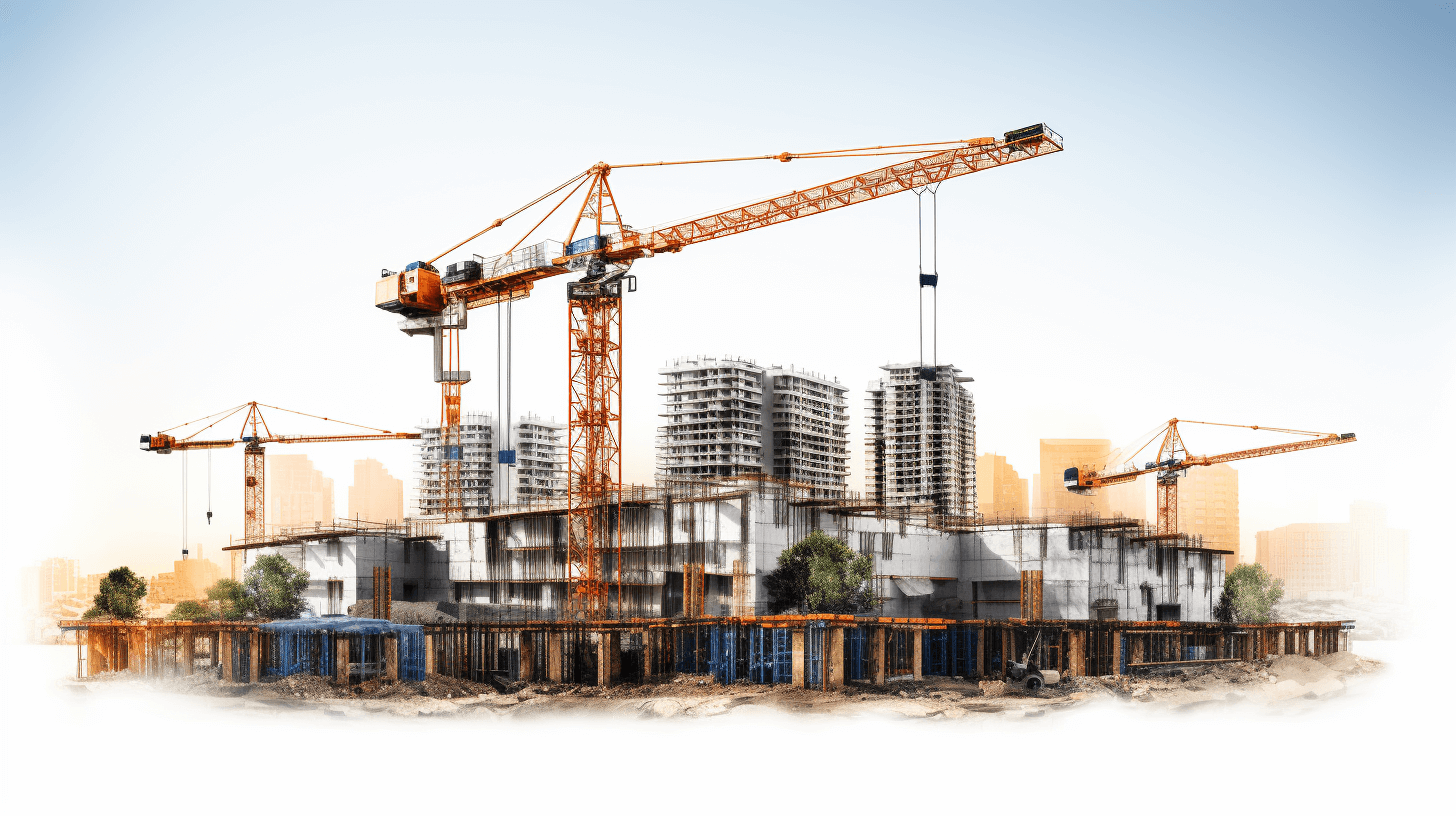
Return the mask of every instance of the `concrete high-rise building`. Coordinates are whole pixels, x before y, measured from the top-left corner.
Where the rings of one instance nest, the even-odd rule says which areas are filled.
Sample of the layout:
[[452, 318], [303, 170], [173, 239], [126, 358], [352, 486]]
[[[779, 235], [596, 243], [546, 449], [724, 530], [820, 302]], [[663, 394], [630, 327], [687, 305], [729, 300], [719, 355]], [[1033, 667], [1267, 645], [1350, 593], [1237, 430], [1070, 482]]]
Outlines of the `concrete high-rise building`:
[[764, 369], [751, 361], [701, 357], [680, 359], [658, 371], [662, 378], [665, 424], [659, 427], [656, 448], [656, 469], [659, 479], [685, 479], [733, 476], [764, 473], [763, 436]]
[[1233, 555], [1225, 556], [1226, 570], [1232, 570], [1239, 562], [1239, 499], [1237, 470], [1226, 464], [1190, 468], [1178, 481], [1178, 531], [1190, 535], [1201, 535], [1206, 547], [1233, 551]]
[[868, 383], [866, 403], [866, 491], [868, 499], [888, 505], [931, 504], [938, 515], [972, 515], [977, 508], [975, 427], [974, 398], [963, 384], [972, 380], [950, 364], [934, 367], [934, 381], [920, 379], [920, 363], [882, 365], [884, 376]]
[[847, 390], [836, 380], [789, 366], [768, 368], [763, 374], [764, 414], [769, 431], [764, 434], [764, 469], [775, 478], [810, 485], [815, 495], [843, 494], [846, 488], [848, 469], [848, 441]]
[[403, 480], [391, 476], [381, 462], [369, 458], [355, 461], [353, 482], [348, 491], [348, 518], [366, 521], [393, 523], [404, 521], [404, 503]]
[[79, 565], [78, 561], [56, 557], [42, 560], [36, 569], [36, 600], [42, 606], [47, 606], [59, 597], [74, 595], [82, 589]]
[[836, 380], [790, 366], [764, 366], [742, 359], [702, 357], [678, 359], [662, 370], [665, 424], [659, 427], [657, 446], [657, 475], [670, 480], [761, 474], [809, 485], [817, 495], [843, 494], [847, 479], [847, 390]]
[[1030, 512], [1028, 480], [1020, 477], [1005, 457], [997, 454], [983, 454], [977, 458], [976, 470], [978, 511], [987, 519], [1023, 519], [1028, 517]]
[[1110, 439], [1041, 439], [1040, 444], [1040, 470], [1037, 480], [1039, 495], [1034, 498], [1037, 514], [1062, 515], [1074, 513], [1091, 513], [1102, 516], [1111, 515], [1109, 498], [1105, 489], [1093, 495], [1077, 495], [1065, 489], [1063, 472], [1070, 467], [1099, 469], [1104, 467], [1111, 452]]
[[1256, 560], [1275, 576], [1284, 580], [1286, 597], [1297, 600], [1344, 599], [1358, 596], [1394, 602], [1405, 602], [1408, 578], [1408, 532], [1387, 528], [1383, 508], [1372, 503], [1358, 502], [1351, 506], [1350, 523], [1295, 524], [1256, 533]]
[[[482, 516], [489, 512], [492, 502], [496, 462], [495, 433], [492, 415], [484, 412], [465, 412], [461, 418], [460, 462], [461, 504], [465, 516]], [[444, 510], [444, 497], [441, 482], [441, 463], [443, 454], [440, 427], [436, 425], [419, 425], [421, 436], [417, 443], [417, 461], [419, 477], [418, 508], [422, 515], [442, 514]]]
[[267, 499], [266, 520], [268, 527], [278, 528], [311, 525], [317, 522], [330, 523], [335, 519], [334, 490], [333, 480], [324, 476], [316, 469], [306, 454], [274, 455], [265, 455], [265, 494]]
[[517, 452], [515, 469], [516, 501], [525, 501], [565, 497], [567, 488], [566, 479], [567, 445], [565, 437], [566, 424], [543, 420], [535, 414], [527, 414], [514, 423], [512, 440]]

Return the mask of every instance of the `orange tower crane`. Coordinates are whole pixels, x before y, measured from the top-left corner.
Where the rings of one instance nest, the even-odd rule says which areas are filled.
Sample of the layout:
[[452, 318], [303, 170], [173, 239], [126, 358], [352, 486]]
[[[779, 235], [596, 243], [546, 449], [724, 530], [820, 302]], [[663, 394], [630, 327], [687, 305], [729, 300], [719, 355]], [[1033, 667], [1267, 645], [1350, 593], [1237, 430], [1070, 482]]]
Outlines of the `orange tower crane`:
[[[1153, 438], [1125, 458], [1129, 461], [1120, 471], [1103, 473], [1094, 469], [1068, 468], [1064, 471], [1064, 485], [1070, 492], [1087, 495], [1099, 488], [1130, 482], [1145, 474], [1155, 473], [1157, 481], [1157, 533], [1161, 536], [1176, 536], [1178, 510], [1177, 481], [1190, 467], [1211, 465], [1357, 441], [1354, 433], [1328, 433], [1249, 425], [1183, 420], [1173, 418], [1153, 433]], [[1180, 422], [1186, 423], [1270, 431], [1299, 435], [1308, 439], [1208, 456], [1190, 455], [1177, 428]], [[1160, 435], [1161, 439], [1157, 460], [1138, 468], [1132, 461]]]
[[[902, 192], [920, 190], [953, 178], [1062, 151], [1062, 138], [1043, 123], [1007, 132], [1002, 137], [684, 161], [594, 165], [427, 261], [414, 262], [398, 273], [385, 269], [376, 283], [376, 307], [403, 315], [400, 329], [410, 335], [430, 334], [434, 341], [434, 379], [441, 384], [441, 466], [445, 521], [463, 518], [459, 476], [460, 390], [470, 373], [458, 370], [458, 330], [466, 328], [468, 309], [526, 298], [537, 281], [574, 271], [583, 276], [567, 286], [569, 383], [568, 432], [567, 572], [569, 610], [579, 618], [607, 617], [608, 589], [601, 558], [609, 548], [609, 516], [621, 510], [622, 294], [635, 290], [635, 276], [627, 274], [634, 260], [679, 251], [690, 245], [782, 223]], [[749, 204], [647, 230], [636, 230], [625, 223], [608, 177], [614, 169], [740, 161], [870, 157], [905, 156], [895, 164]], [[560, 196], [553, 207], [504, 253], [450, 264], [442, 275], [434, 263], [520, 214]], [[584, 189], [583, 197], [564, 241], [524, 244], [541, 225]]]
[[[272, 443], [287, 444], [421, 438], [419, 433], [397, 433], [262, 404], [254, 401], [150, 435], [140, 436], [141, 450], [165, 454], [180, 451], [229, 448], [241, 442], [244, 446], [243, 502], [244, 506], [244, 540], [250, 544], [265, 538], [264, 445]], [[262, 407], [364, 429], [371, 432], [337, 435], [273, 435], [262, 414]], [[238, 439], [196, 440], [198, 434], [246, 410]], [[180, 440], [169, 432], [204, 422], [209, 423]]]

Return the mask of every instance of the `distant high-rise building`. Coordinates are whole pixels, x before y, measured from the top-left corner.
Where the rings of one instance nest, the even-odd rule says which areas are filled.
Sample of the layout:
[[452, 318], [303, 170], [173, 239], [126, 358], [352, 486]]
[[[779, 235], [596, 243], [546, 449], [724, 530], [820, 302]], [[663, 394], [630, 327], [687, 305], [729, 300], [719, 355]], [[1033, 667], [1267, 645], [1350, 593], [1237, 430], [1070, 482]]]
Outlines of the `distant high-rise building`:
[[47, 606], [57, 598], [77, 594], [82, 588], [79, 566], [79, 562], [69, 559], [53, 557], [41, 561], [36, 570], [36, 600], [42, 607]]
[[1256, 533], [1256, 560], [1275, 576], [1284, 580], [1286, 597], [1293, 599], [1334, 599], [1358, 596], [1394, 602], [1406, 601], [1408, 574], [1408, 532], [1387, 528], [1382, 507], [1367, 502], [1358, 502], [1351, 506], [1351, 523], [1294, 524]]
[[1110, 439], [1041, 439], [1040, 444], [1040, 471], [1038, 477], [1039, 496], [1035, 497], [1036, 511], [1054, 516], [1075, 513], [1092, 513], [1103, 516], [1111, 515], [1107, 490], [1102, 490], [1093, 495], [1078, 495], [1065, 489], [1064, 471], [1071, 467], [1100, 469], [1105, 466], [1111, 452]]
[[560, 498], [566, 495], [566, 462], [567, 452], [565, 436], [566, 427], [564, 423], [541, 420], [536, 414], [528, 414], [520, 418], [513, 426], [512, 442], [516, 450], [516, 493], [514, 499], [522, 502], [538, 499]]
[[267, 501], [266, 520], [268, 526], [275, 528], [311, 525], [317, 522], [329, 523], [335, 519], [334, 492], [333, 480], [324, 476], [316, 469], [307, 455], [270, 455], [265, 456], [265, 493]]
[[749, 361], [702, 357], [681, 359], [658, 371], [662, 378], [665, 424], [659, 427], [656, 448], [656, 469], [660, 479], [685, 479], [733, 476], [764, 473], [762, 419], [764, 396], [763, 367]]
[[843, 494], [846, 488], [848, 469], [848, 441], [847, 390], [836, 380], [788, 366], [768, 368], [763, 374], [764, 416], [768, 431], [764, 435], [764, 467], [774, 478], [809, 485], [816, 495]]
[[1226, 572], [1239, 563], [1239, 500], [1237, 471], [1226, 463], [1190, 468], [1178, 481], [1178, 531], [1190, 535], [1202, 535], [1205, 547], [1230, 550], [1234, 553], [1225, 557]]
[[949, 364], [933, 368], [934, 381], [920, 378], [920, 363], [882, 365], [883, 376], [867, 385], [866, 412], [866, 491], [868, 499], [889, 505], [931, 503], [936, 513], [950, 515], [974, 515], [977, 506], [975, 416], [973, 397], [964, 384], [972, 378], [960, 376], [960, 370]]
[[989, 453], [978, 456], [976, 470], [978, 511], [987, 519], [1023, 519], [1028, 517], [1030, 511], [1028, 485], [1028, 480], [1020, 477], [1004, 456]]
[[815, 495], [843, 494], [847, 479], [847, 390], [836, 380], [790, 366], [764, 366], [742, 359], [698, 357], [679, 359], [659, 372], [662, 376], [665, 424], [659, 427], [657, 446], [657, 472], [660, 479], [689, 479], [761, 474], [810, 486]]
[[[496, 462], [495, 434], [492, 414], [480, 412], [466, 412], [461, 417], [460, 464], [461, 504], [465, 517], [486, 515], [492, 506], [492, 495]], [[431, 515], [444, 513], [444, 498], [440, 470], [443, 452], [439, 425], [420, 425], [421, 438], [417, 443], [417, 461], [419, 477], [418, 507], [421, 514]]]
[[382, 463], [371, 458], [355, 461], [353, 483], [348, 490], [348, 518], [374, 522], [401, 522], [404, 518], [404, 503], [403, 480], [391, 476]]
[[154, 604], [169, 603], [174, 604], [184, 600], [206, 600], [206, 591], [223, 577], [220, 567], [212, 561], [200, 557], [175, 561], [173, 572], [155, 575], [148, 582], [147, 602]]

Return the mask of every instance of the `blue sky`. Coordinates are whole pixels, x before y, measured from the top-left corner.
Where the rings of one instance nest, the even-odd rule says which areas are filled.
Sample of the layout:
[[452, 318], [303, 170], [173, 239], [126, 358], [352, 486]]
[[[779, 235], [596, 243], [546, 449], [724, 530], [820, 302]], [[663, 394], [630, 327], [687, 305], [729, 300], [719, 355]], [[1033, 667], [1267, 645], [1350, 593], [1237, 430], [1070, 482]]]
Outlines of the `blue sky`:
[[[622, 4], [234, 4], [0, 3], [0, 265], [11, 309], [4, 323], [5, 526], [29, 554], [78, 553], [92, 572], [123, 551], [151, 572], [170, 562], [181, 541], [179, 457], [142, 456], [135, 437], [251, 399], [383, 427], [412, 425], [438, 412], [426, 341], [404, 337], [370, 301], [377, 270], [432, 256], [587, 165], [965, 138], [1044, 121], [1066, 138], [1065, 153], [947, 183], [940, 194], [941, 356], [974, 376], [980, 450], [1005, 453], [1024, 477], [1035, 471], [1038, 437], [1106, 437], [1119, 445], [1171, 416], [1360, 433], [1359, 444], [1241, 464], [1244, 534], [1295, 521], [1342, 520], [1350, 499], [1386, 501], [1394, 521], [1437, 543], [1452, 402], [1456, 162], [1447, 146], [1456, 113], [1456, 13], [1450, 4]], [[659, 367], [669, 358], [711, 352], [806, 367], [837, 376], [851, 389], [853, 487], [859, 488], [862, 389], [881, 364], [915, 357], [915, 198], [901, 196], [639, 262], [641, 289], [626, 303], [627, 478], [650, 481]], [[878, 166], [846, 160], [617, 171], [612, 180], [630, 222], [643, 227]], [[563, 280], [557, 278], [516, 308], [516, 409], [565, 413]], [[239, 531], [239, 452], [214, 456], [213, 527], [202, 526], [203, 460], [192, 459], [191, 535], [211, 550]], [[494, 409], [494, 322], [480, 309], [465, 339], [466, 407]], [[410, 447], [383, 443], [306, 450], [335, 481], [342, 514], [352, 459], [372, 455], [409, 480]], [[1188, 435], [1194, 449], [1213, 453], [1262, 438]], [[491, 254], [505, 247], [484, 240], [463, 250]]]

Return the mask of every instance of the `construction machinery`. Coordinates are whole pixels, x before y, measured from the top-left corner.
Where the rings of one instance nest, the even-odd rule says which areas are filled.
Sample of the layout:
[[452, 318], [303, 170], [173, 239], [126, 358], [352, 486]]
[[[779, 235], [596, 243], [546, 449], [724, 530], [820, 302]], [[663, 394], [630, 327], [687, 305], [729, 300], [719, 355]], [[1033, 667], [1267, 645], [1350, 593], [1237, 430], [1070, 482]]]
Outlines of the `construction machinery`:
[[[1119, 470], [1103, 472], [1089, 468], [1069, 467], [1064, 472], [1064, 485], [1069, 492], [1085, 495], [1092, 494], [1096, 489], [1131, 482], [1146, 474], [1157, 474], [1157, 535], [1171, 537], [1177, 535], [1177, 480], [1191, 468], [1348, 443], [1357, 441], [1354, 433], [1329, 433], [1250, 425], [1173, 419], [1154, 430], [1150, 440], [1123, 458], [1127, 461]], [[1210, 456], [1193, 455], [1188, 453], [1178, 429], [1180, 422], [1184, 423], [1278, 432], [1310, 437], [1306, 439]], [[1161, 439], [1156, 460], [1137, 467], [1134, 461], [1140, 453], [1148, 448], [1161, 434]]]
[[1037, 691], [1046, 685], [1056, 685], [1060, 679], [1060, 672], [1050, 669], [1040, 669], [1036, 663], [1032, 662], [1032, 657], [1035, 653], [1042, 637], [1039, 630], [1023, 654], [1019, 662], [1011, 662], [1007, 668], [1008, 675], [1016, 682], [1023, 682], [1028, 691]]
[[[467, 327], [467, 310], [528, 297], [537, 281], [571, 272], [582, 276], [567, 285], [569, 377], [567, 543], [568, 609], [575, 618], [607, 617], [608, 593], [601, 557], [610, 547], [609, 530], [622, 528], [609, 518], [621, 510], [622, 295], [637, 288], [630, 266], [638, 259], [679, 251], [691, 245], [778, 224], [907, 191], [919, 191], [957, 177], [1062, 151], [1062, 137], [1041, 123], [993, 137], [836, 150], [617, 165], [597, 163], [427, 261], [411, 262], [399, 273], [385, 269], [376, 283], [375, 306], [402, 315], [401, 330], [410, 335], [430, 335], [434, 343], [434, 380], [441, 384], [441, 479], [445, 521], [463, 519], [459, 455], [460, 393], [470, 374], [459, 369], [459, 331]], [[895, 164], [741, 206], [647, 230], [635, 230], [625, 222], [609, 180], [612, 170], [721, 162], [871, 157], [905, 156]], [[505, 252], [491, 257], [477, 256], [439, 268], [434, 265], [447, 255], [535, 207], [553, 202], [548, 212]], [[578, 194], [583, 195], [564, 240], [527, 243], [536, 230]], [[500, 453], [502, 463], [511, 455], [508, 437]], [[935, 286], [934, 276], [921, 275], [921, 284]]]
[[[240, 443], [244, 445], [244, 539], [248, 544], [265, 538], [265, 512], [264, 445], [272, 443], [285, 444], [379, 440], [420, 439], [420, 433], [398, 433], [263, 404], [253, 401], [154, 434], [140, 436], [141, 450], [168, 455], [174, 451], [208, 450], [232, 447]], [[336, 435], [273, 435], [261, 411], [262, 407], [270, 409], [359, 428], [370, 432]], [[244, 411], [243, 423], [237, 439], [197, 440], [195, 436]], [[204, 422], [208, 423], [189, 435], [179, 439], [169, 432]]]

